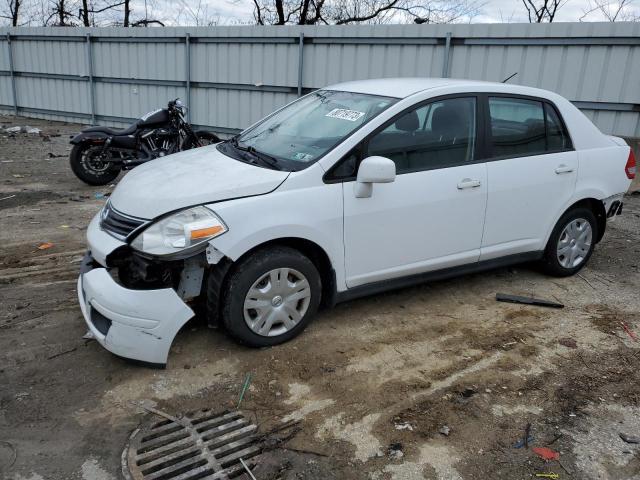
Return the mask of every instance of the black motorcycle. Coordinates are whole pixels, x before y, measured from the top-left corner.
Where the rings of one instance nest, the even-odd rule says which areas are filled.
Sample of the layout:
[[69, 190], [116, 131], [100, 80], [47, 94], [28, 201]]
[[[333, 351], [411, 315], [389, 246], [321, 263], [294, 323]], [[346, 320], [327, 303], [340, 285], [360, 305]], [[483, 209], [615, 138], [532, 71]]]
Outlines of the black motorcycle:
[[221, 140], [214, 134], [206, 131], [194, 131], [190, 124], [185, 120], [186, 108], [180, 99], [169, 101], [167, 108], [149, 112], [127, 128], [122, 130], [115, 130], [107, 127], [97, 126], [86, 128], [69, 142], [74, 145], [70, 155], [71, 169], [78, 178], [90, 185], [104, 185], [114, 180], [121, 170], [127, 170], [151, 160], [180, 151], [216, 143]]

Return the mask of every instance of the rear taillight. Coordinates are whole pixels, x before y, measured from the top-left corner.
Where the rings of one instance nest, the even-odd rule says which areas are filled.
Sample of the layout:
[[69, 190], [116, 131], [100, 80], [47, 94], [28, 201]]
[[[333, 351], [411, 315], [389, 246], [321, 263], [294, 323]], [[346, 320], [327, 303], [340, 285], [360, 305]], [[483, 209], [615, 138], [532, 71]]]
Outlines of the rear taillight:
[[629, 155], [625, 168], [625, 172], [627, 177], [630, 179], [634, 179], [636, 174], [636, 165], [635, 156], [633, 150], [634, 149], [631, 149]]

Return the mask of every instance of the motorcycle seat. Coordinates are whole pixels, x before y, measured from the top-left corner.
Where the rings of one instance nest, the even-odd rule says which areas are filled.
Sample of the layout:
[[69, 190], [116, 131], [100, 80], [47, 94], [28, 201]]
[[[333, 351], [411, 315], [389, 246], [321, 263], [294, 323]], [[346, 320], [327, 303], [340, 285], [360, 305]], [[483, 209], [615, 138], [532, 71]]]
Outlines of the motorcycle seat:
[[83, 132], [97, 132], [104, 133], [111, 136], [123, 136], [133, 134], [137, 129], [137, 124], [135, 123], [124, 129], [113, 129], [108, 127], [102, 126], [95, 126], [89, 127], [83, 130]]

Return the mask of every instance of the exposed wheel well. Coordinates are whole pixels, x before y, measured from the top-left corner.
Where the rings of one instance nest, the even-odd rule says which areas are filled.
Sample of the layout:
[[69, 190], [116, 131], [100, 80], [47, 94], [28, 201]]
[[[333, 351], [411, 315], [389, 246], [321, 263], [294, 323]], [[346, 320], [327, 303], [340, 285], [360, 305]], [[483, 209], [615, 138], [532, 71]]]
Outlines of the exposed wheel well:
[[297, 250], [311, 260], [319, 272], [322, 284], [320, 308], [327, 308], [336, 303], [336, 285], [335, 272], [327, 254], [320, 246], [313, 242], [305, 239], [293, 237], [288, 237], [269, 241], [259, 245], [246, 252], [233, 263], [229, 259], [225, 258], [218, 264], [209, 269], [207, 292], [207, 306], [210, 323], [217, 323], [220, 309], [219, 300], [223, 287], [234, 264], [257, 251], [277, 245], [286, 246]]
[[606, 226], [606, 211], [603, 202], [594, 198], [587, 198], [579, 201], [570, 206], [566, 211], [569, 211], [578, 207], [584, 207], [590, 209], [596, 217], [597, 223], [597, 232], [596, 243], [598, 243], [602, 238], [605, 232]]

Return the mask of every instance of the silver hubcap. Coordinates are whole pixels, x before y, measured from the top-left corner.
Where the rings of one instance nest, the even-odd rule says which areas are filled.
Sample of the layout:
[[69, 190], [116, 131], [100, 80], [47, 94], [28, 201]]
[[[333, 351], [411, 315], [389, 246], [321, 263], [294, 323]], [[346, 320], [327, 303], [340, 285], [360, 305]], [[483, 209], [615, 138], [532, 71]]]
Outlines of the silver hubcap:
[[244, 318], [246, 323], [253, 332], [262, 336], [275, 336], [282, 335], [296, 326], [307, 312], [311, 298], [311, 291], [309, 283], [305, 276], [296, 270], [288, 268], [280, 268], [268, 272], [258, 279], [251, 287], [247, 293], [244, 303]]
[[592, 228], [588, 221], [581, 218], [573, 220], [566, 225], [560, 236], [557, 247], [557, 257], [560, 264], [565, 268], [573, 268], [579, 265], [583, 262], [591, 248], [592, 236]]

